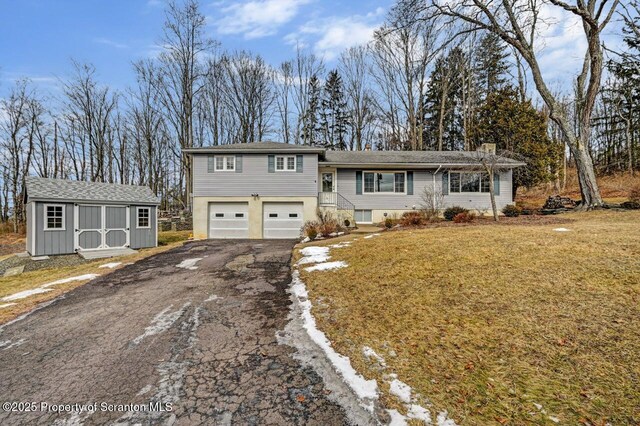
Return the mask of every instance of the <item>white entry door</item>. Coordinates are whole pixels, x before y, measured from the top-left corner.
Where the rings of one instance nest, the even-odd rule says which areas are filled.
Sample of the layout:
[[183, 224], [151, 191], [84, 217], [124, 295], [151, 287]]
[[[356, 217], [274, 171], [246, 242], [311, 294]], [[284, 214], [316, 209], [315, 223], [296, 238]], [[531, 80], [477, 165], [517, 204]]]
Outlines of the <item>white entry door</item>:
[[241, 239], [249, 237], [248, 203], [234, 202], [224, 202], [219, 203], [209, 203], [209, 238], [218, 239]]
[[268, 239], [295, 239], [300, 237], [303, 224], [303, 203], [263, 203], [263, 238]]

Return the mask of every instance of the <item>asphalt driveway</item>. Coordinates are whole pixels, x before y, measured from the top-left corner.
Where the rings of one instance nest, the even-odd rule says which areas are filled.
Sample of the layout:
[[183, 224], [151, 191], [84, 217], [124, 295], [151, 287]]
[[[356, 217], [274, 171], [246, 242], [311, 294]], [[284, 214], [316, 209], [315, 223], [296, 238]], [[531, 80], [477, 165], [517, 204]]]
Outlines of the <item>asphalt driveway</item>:
[[[289, 263], [293, 241], [206, 241], [195, 242], [125, 267], [76, 289], [65, 296], [19, 320], [0, 328], [0, 403], [15, 403], [0, 409], [0, 424], [156, 424], [298, 424], [337, 425], [346, 423], [344, 411], [328, 398], [330, 394], [317, 374], [292, 358], [293, 348], [276, 343], [276, 332], [286, 326], [290, 301], [286, 289], [290, 280]], [[82, 404], [74, 407], [60, 407], [59, 404]]]

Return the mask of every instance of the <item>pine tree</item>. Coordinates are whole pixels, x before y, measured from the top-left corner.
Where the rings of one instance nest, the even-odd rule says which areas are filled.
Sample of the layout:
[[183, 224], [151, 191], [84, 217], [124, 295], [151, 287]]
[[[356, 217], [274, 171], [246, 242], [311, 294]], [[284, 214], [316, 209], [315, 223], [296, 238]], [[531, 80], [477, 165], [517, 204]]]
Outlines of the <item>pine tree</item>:
[[476, 56], [475, 71], [485, 98], [491, 93], [496, 91], [505, 86], [508, 82], [509, 64], [507, 61], [509, 55], [506, 44], [494, 33], [487, 33], [480, 41], [479, 47]]
[[344, 93], [342, 80], [337, 70], [333, 70], [328, 75], [324, 88], [320, 112], [320, 126], [324, 147], [339, 150], [345, 150], [347, 145], [346, 143], [349, 124], [349, 116], [347, 108], [347, 104]]
[[424, 140], [427, 147], [434, 150], [459, 150], [463, 148], [462, 101], [462, 84], [467, 76], [468, 70], [466, 56], [461, 48], [453, 48], [446, 57], [441, 57], [437, 59], [423, 100], [425, 113], [422, 119], [424, 124]]
[[308, 105], [306, 113], [303, 118], [302, 139], [304, 145], [317, 145], [321, 142], [318, 135], [319, 121], [320, 99], [321, 91], [320, 82], [317, 76], [313, 75], [309, 80], [308, 101]]

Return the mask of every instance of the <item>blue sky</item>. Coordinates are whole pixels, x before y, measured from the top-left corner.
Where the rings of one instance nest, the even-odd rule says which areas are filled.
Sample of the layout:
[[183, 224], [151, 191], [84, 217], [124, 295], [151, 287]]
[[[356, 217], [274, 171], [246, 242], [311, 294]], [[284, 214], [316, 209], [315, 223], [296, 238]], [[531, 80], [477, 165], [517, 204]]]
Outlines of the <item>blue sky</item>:
[[[133, 82], [132, 61], [155, 55], [162, 30], [166, 0], [0, 0], [0, 15], [3, 19], [0, 28], [0, 94], [5, 92], [16, 78], [27, 77], [45, 89], [54, 89], [58, 79], [68, 76], [71, 70], [71, 59], [95, 65], [100, 81], [122, 91]], [[330, 67], [340, 51], [349, 46], [367, 42], [393, 4], [393, 0], [201, 0], [201, 10], [207, 16], [207, 33], [228, 49], [246, 49], [263, 55], [273, 66], [293, 56], [295, 43], [299, 43], [325, 58]], [[572, 76], [579, 70], [586, 46], [581, 26], [575, 17], [554, 7], [546, 7], [541, 14], [543, 19], [554, 24], [542, 29], [540, 64], [554, 89], [571, 87]], [[605, 37], [610, 48], [619, 41], [620, 26], [614, 23], [607, 29]]]
[[[162, 30], [165, 3], [161, 0], [0, 0], [0, 13], [3, 18], [0, 27], [0, 92], [5, 92], [15, 78], [28, 77], [42, 87], [54, 87], [58, 78], [67, 76], [71, 69], [71, 59], [95, 64], [100, 80], [121, 90], [133, 82], [132, 61], [154, 55]], [[302, 0], [254, 0], [250, 1], [201, 1], [201, 10], [207, 17], [209, 35], [228, 49], [245, 49], [262, 54], [270, 63], [275, 64], [292, 57], [295, 43], [299, 42], [323, 56], [331, 62], [343, 47], [367, 41], [376, 27], [380, 25], [393, 2], [389, 0], [340, 1]]]

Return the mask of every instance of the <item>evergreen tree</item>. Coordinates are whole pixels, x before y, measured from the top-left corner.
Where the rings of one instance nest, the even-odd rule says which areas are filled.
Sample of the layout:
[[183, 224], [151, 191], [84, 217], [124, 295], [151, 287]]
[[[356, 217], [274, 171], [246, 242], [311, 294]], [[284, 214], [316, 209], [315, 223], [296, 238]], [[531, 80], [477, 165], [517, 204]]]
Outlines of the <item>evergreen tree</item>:
[[509, 65], [507, 61], [509, 55], [506, 44], [495, 33], [487, 33], [480, 41], [479, 47], [476, 53], [475, 70], [479, 84], [485, 97], [503, 87], [508, 81]]
[[547, 133], [548, 124], [545, 115], [534, 108], [530, 101], [522, 102], [514, 89], [508, 87], [494, 92], [490, 93], [479, 111], [477, 133], [479, 143], [495, 143], [498, 151], [506, 151], [515, 155], [515, 157], [527, 163], [527, 166], [514, 169], [512, 190], [514, 198], [518, 187], [531, 187], [551, 180], [562, 157], [564, 145], [552, 142]]
[[318, 134], [319, 124], [320, 100], [321, 91], [320, 82], [317, 76], [313, 75], [309, 80], [308, 101], [308, 105], [306, 113], [303, 118], [302, 137], [303, 144], [308, 145], [318, 145], [321, 141]]
[[437, 59], [424, 96], [424, 134], [423, 138], [426, 148], [436, 150], [459, 150], [464, 148], [463, 141], [464, 137], [463, 114], [462, 108], [463, 104], [463, 83], [468, 76], [468, 69], [466, 55], [460, 48], [453, 48], [446, 57], [441, 57]]
[[349, 116], [347, 108], [347, 104], [344, 93], [342, 80], [337, 70], [333, 70], [328, 74], [323, 93], [320, 112], [320, 123], [321, 133], [323, 137], [323, 145], [327, 148], [341, 150], [345, 150], [347, 145], [346, 143], [349, 124]]

